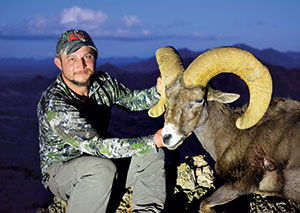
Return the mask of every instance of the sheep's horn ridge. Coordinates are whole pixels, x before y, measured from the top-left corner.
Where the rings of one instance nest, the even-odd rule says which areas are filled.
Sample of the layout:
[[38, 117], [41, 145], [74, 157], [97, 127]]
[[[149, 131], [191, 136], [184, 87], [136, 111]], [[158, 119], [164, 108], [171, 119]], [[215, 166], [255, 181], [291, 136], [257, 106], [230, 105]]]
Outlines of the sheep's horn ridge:
[[272, 93], [272, 80], [268, 69], [249, 52], [238, 48], [230, 47], [220, 47], [207, 51], [196, 58], [185, 71], [183, 76], [183, 80], [186, 87], [206, 86], [209, 81], [215, 76], [221, 73], [233, 73], [239, 76], [248, 86], [250, 95], [249, 105], [244, 115], [237, 119], [236, 126], [240, 129], [246, 129], [256, 124], [264, 114], [268, 107]]
[[165, 106], [167, 105], [167, 101], [165, 95], [165, 87], [169, 85], [181, 75], [184, 71], [184, 67], [181, 59], [179, 55], [176, 50], [172, 47], [168, 46], [169, 47], [164, 47], [157, 50], [156, 53], [156, 57], [160, 72], [161, 72], [162, 82], [162, 88], [160, 101], [148, 111], [149, 116], [153, 117], [157, 117], [161, 115], [165, 110]]

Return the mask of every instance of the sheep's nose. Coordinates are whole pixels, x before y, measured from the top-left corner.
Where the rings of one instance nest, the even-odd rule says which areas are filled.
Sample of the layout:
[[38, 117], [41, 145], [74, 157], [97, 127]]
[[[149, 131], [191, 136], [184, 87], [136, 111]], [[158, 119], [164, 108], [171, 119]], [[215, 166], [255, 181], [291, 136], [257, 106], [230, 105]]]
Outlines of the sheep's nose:
[[171, 140], [172, 136], [171, 134], [165, 134], [167, 135], [163, 135], [162, 140], [163, 138], [163, 144], [165, 145], [169, 145], [169, 141]]

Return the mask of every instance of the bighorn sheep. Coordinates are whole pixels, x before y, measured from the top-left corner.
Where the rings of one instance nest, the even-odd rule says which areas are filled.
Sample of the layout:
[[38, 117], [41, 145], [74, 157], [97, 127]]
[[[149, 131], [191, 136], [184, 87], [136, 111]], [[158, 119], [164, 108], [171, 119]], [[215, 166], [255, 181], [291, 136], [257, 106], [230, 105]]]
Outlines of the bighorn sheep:
[[[162, 132], [163, 142], [169, 149], [175, 149], [189, 132], [194, 132], [202, 145], [210, 154], [215, 161], [215, 169], [218, 175], [224, 178], [226, 183], [212, 194], [213, 195], [201, 202], [200, 208], [201, 212], [213, 212], [213, 206], [226, 203], [241, 195], [251, 193], [260, 193], [279, 196], [300, 202], [300, 102], [295, 100], [280, 98], [271, 99], [272, 91], [272, 80], [267, 68], [258, 61], [251, 53], [237, 48], [229, 47], [216, 48], [203, 53], [193, 61], [185, 71], [180, 57], [173, 47], [163, 47], [156, 52], [157, 59], [162, 77], [163, 85], [165, 89], [162, 93], [160, 102], [149, 111], [149, 116], [156, 117], [163, 113], [166, 107], [164, 128]], [[249, 105], [238, 109], [232, 109], [228, 104], [239, 98], [239, 94], [227, 93], [211, 89], [207, 84], [213, 77], [224, 72], [229, 72], [237, 75], [247, 83], [250, 95]]]

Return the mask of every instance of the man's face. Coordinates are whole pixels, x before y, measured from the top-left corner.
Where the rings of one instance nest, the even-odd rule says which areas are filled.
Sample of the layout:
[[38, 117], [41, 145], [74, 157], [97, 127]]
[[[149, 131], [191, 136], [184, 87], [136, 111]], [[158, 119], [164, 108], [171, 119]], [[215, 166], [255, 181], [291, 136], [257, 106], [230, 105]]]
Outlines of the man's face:
[[82, 47], [76, 51], [68, 55], [62, 54], [60, 56], [60, 60], [59, 58], [55, 58], [55, 63], [62, 71], [62, 76], [64, 81], [68, 84], [70, 83], [76, 86], [88, 86], [89, 84], [89, 80], [95, 69], [95, 60], [92, 49], [88, 46], [84, 46]]

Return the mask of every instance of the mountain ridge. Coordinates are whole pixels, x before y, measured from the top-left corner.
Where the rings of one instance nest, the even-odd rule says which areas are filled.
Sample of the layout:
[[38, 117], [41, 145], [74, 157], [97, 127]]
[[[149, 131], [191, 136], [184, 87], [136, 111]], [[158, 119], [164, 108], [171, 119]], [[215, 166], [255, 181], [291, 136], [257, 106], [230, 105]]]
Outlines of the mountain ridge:
[[[27, 74], [38, 74], [49, 73], [49, 72], [53, 74], [53, 70], [57, 70], [53, 62], [52, 58], [43, 59], [25, 58], [15, 58], [12, 57], [8, 58], [0, 58], [0, 74], [6, 75], [21, 74], [25, 74], [24, 71], [25, 69]], [[287, 69], [300, 69], [300, 52], [291, 52], [293, 51], [281, 52], [276, 50], [272, 48], [263, 49], [261, 50], [242, 43], [238, 43], [231, 46], [243, 49], [249, 51], [261, 61], [266, 64], [271, 64], [276, 66], [280, 66]], [[130, 57], [120, 57], [98, 58], [97, 63], [98, 67], [107, 64], [111, 64], [120, 68], [125, 71], [137, 71], [154, 70], [158, 69], [158, 65], [154, 56], [148, 58]], [[209, 49], [198, 51], [193, 51], [187, 48], [182, 48], [177, 50], [183, 60], [186, 60], [188, 65], [192, 61], [199, 55]]]

